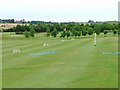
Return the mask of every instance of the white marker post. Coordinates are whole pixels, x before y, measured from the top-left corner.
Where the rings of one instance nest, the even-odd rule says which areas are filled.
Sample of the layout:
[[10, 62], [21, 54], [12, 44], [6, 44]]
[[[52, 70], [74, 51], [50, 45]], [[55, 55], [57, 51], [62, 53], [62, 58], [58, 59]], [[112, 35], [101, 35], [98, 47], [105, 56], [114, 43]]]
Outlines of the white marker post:
[[94, 46], [96, 46], [96, 33], [93, 35], [95, 35], [94, 40]]

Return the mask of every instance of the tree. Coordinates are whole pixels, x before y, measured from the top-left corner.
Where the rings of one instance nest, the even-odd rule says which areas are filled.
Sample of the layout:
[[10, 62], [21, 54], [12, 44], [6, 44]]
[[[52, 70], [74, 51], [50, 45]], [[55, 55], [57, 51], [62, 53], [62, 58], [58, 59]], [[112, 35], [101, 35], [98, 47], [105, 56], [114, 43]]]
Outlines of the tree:
[[87, 31], [85, 30], [82, 31], [82, 36], [86, 36], [87, 35]]
[[116, 35], [117, 33], [117, 31], [115, 30], [113, 30], [113, 34]]
[[120, 35], [120, 29], [118, 29], [118, 35]]
[[9, 32], [15, 32], [15, 27], [8, 29]]
[[74, 31], [74, 35], [75, 37], [78, 36], [78, 31]]
[[24, 32], [24, 36], [27, 38], [29, 38], [29, 34], [27, 30]]
[[65, 27], [65, 24], [61, 23], [60, 22], [59, 28], [60, 26], [60, 31], [63, 31]]
[[103, 23], [104, 30], [112, 30], [112, 25], [108, 23], [104, 22], [106, 23]]
[[120, 35], [120, 22], [118, 22], [118, 29], [117, 27], [118, 31], [118, 35]]
[[66, 31], [66, 36], [69, 37], [70, 37], [70, 32], [68, 31]]
[[57, 36], [57, 30], [54, 26], [54, 30], [52, 32], [52, 36], [55, 37]]
[[99, 24], [95, 24], [94, 29], [96, 34], [99, 35], [100, 33], [100, 25]]
[[65, 37], [66, 35], [65, 31], [63, 31], [60, 36], [61, 37]]
[[45, 36], [49, 37], [51, 35], [49, 27], [47, 27], [47, 31], [46, 29], [47, 35]]
[[25, 31], [28, 30], [26, 31], [30, 31], [30, 26], [26, 25], [23, 27], [25, 27]]
[[88, 27], [87, 30], [89, 35], [93, 35], [93, 29], [90, 27]]
[[71, 36], [75, 36], [75, 30], [72, 26], [71, 31]]
[[105, 29], [104, 33], [105, 37], [107, 33], [108, 33]]
[[35, 36], [35, 31], [32, 25], [28, 27], [30, 27], [30, 36], [33, 37]]
[[81, 36], [81, 31], [78, 31], [78, 36]]
[[24, 25], [17, 25], [15, 29], [16, 34], [22, 34], [22, 31], [23, 33], [26, 29]]

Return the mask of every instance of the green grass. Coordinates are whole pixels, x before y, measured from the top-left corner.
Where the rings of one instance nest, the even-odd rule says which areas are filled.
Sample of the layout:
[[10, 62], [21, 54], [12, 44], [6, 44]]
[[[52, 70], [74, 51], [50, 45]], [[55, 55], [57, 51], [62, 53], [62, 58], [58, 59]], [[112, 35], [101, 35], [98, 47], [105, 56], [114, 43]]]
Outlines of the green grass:
[[[117, 88], [118, 86], [118, 55], [112, 54], [111, 55], [107, 54], [101, 54], [104, 52], [117, 52], [118, 50], [118, 37], [111, 34], [107, 35], [107, 37], [105, 37], [101, 33], [101, 35], [97, 37], [97, 46], [93, 46], [93, 40], [94, 40], [93, 36], [89, 36], [77, 38], [75, 40], [65, 39], [67, 41], [60, 41], [63, 40], [58, 37], [55, 39], [51, 37], [48, 38], [44, 37], [44, 33], [42, 34], [37, 34], [35, 38], [33, 38], [27, 39], [22, 36], [11, 35], [8, 33], [3, 33], [3, 52], [2, 57], [3, 61], [3, 88]], [[42, 52], [59, 52], [56, 54], [47, 55], [39, 56], [30, 56], [30, 54], [32, 54]], [[11, 50], [15, 48], [20, 49], [22, 53], [18, 54], [13, 54]], [[43, 47], [44, 42], [49, 44], [49, 46], [47, 47]]]

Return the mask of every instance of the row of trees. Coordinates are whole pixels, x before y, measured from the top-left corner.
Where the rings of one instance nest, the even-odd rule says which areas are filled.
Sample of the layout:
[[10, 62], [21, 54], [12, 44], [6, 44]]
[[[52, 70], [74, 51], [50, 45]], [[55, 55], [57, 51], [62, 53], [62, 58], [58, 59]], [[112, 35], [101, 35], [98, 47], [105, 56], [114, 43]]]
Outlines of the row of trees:
[[16, 21], [13, 19], [0, 19], [0, 23], [14, 23]]
[[[58, 33], [59, 34], [60, 32], [60, 37], [66, 37], [75, 36], [73, 37], [82, 36], [86, 36], [88, 34], [89, 35], [93, 35], [93, 33], [96, 33], [98, 36], [101, 32], [105, 34], [105, 37], [108, 32], [113, 32], [114, 35], [118, 34], [116, 33], [120, 34], [119, 30], [120, 32], [120, 23], [118, 24], [119, 23], [113, 24], [104, 23], [94, 24], [81, 24], [81, 25], [78, 23], [67, 23], [69, 24], [64, 24], [59, 28], [57, 30], [57, 28], [55, 25], [53, 31], [50, 31], [49, 27], [46, 31], [47, 32], [47, 36], [53, 35], [52, 36], [56, 37]], [[61, 30], [62, 28], [62, 32]]]
[[120, 23], [97, 23], [87, 24], [83, 24], [72, 22], [68, 22], [70, 23], [46, 23], [34, 24], [26, 25], [28, 24], [24, 25], [17, 25], [16, 27], [5, 30], [3, 31], [16, 32], [16, 34], [23, 34], [27, 37], [34, 37], [34, 34], [37, 33], [43, 32], [47, 32], [47, 35], [45, 36], [49, 37], [50, 35], [54, 37], [56, 37], [59, 33], [60, 35], [60, 37], [65, 37], [76, 36], [74, 37], [79, 36], [86, 36], [87, 34], [89, 35], [93, 35], [94, 31], [98, 36], [100, 33], [104, 33], [105, 35], [109, 32], [113, 32], [114, 34], [118, 34], [116, 33], [120, 34]]

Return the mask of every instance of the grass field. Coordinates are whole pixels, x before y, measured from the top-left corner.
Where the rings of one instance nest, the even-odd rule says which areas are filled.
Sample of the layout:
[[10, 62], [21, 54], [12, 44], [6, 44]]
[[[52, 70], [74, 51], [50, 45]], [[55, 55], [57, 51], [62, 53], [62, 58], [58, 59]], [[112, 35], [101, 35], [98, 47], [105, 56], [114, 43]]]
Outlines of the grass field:
[[[2, 47], [3, 53], [2, 52], [3, 72], [3, 81], [2, 79], [3, 88], [117, 88], [118, 86], [118, 55], [116, 54], [103, 54], [103, 52], [118, 52], [118, 37], [111, 34], [107, 35], [107, 37], [105, 37], [101, 33], [101, 35], [97, 37], [97, 46], [93, 46], [93, 40], [94, 40], [93, 36], [91, 36], [81, 37], [74, 40], [69, 39], [65, 39], [65, 41], [60, 41], [64, 39], [57, 38], [55, 39], [51, 38], [53, 37], [46, 38], [48, 37], [44, 37], [44, 34], [37, 34], [36, 37], [27, 39], [23, 37], [25, 36], [10, 35], [10, 33], [3, 33], [3, 39], [2, 37], [3, 43], [2, 42], [3, 49]], [[39, 56], [31, 56], [31, 54], [41, 53], [42, 52], [57, 52], [56, 54], [52, 54]], [[20, 49], [20, 53], [14, 53], [13, 54], [12, 49]], [[49, 46], [44, 48], [43, 44], [48, 42]]]

